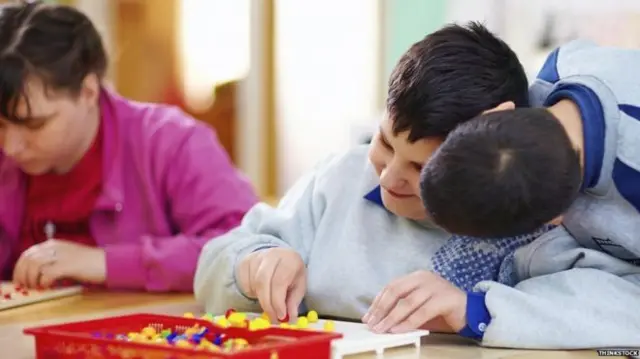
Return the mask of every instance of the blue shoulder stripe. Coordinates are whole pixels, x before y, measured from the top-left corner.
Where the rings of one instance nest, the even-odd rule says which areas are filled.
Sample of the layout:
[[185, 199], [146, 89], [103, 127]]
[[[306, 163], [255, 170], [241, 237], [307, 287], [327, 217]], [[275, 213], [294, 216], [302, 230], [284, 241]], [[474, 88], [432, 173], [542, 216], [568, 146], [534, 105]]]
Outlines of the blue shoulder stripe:
[[560, 77], [557, 69], [557, 65], [559, 50], [557, 47], [553, 52], [550, 53], [542, 67], [537, 76], [540, 79], [550, 83], [556, 83]]
[[[640, 172], [617, 158], [614, 163], [612, 178], [618, 191], [624, 199], [628, 201], [632, 205], [640, 212]], [[626, 104], [622, 104], [618, 106], [622, 112], [634, 119], [640, 121], [640, 107]]]

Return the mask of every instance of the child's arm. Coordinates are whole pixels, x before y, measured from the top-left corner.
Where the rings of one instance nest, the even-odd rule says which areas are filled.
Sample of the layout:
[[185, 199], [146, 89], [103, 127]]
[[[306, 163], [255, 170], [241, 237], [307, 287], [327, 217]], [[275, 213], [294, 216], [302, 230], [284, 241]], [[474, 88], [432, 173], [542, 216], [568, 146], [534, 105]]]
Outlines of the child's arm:
[[315, 229], [324, 211], [325, 202], [316, 187], [316, 172], [308, 175], [299, 180], [285, 196], [276, 209], [264, 204], [258, 204], [247, 213], [240, 226], [221, 237], [209, 242], [204, 248], [200, 257], [195, 277], [194, 290], [197, 301], [210, 313], [221, 313], [230, 308], [243, 311], [256, 311], [260, 309], [257, 301], [247, 298], [240, 290], [236, 282], [235, 273], [237, 264], [244, 256], [257, 250], [273, 247], [283, 247], [295, 249], [301, 255], [303, 262], [307, 262], [309, 249], [315, 237]]
[[525, 279], [512, 288], [495, 282], [481, 282], [476, 289], [486, 292], [484, 300], [491, 319], [484, 333], [483, 346], [551, 349], [567, 349], [609, 347], [637, 347], [640, 343], [640, 311], [635, 308], [640, 308], [640, 267], [631, 264], [601, 252], [581, 247], [561, 226], [516, 252], [516, 266], [517, 277]]
[[490, 282], [480, 284], [479, 289], [488, 291], [485, 299], [489, 313], [493, 317], [484, 334], [483, 344], [487, 346], [544, 349], [569, 349], [615, 347], [637, 347], [640, 342], [640, 313], [637, 309], [640, 305], [640, 275], [632, 275], [620, 277], [595, 269], [580, 268], [526, 280], [513, 288]]
[[[227, 154], [212, 130], [201, 123], [189, 129], [175, 129], [183, 135], [159, 137], [151, 157], [150, 169], [141, 169], [154, 172], [158, 182], [145, 184], [140, 190], [152, 190], [155, 186], [166, 195], [166, 203], [159, 199], [153, 204], [164, 208], [168, 222], [156, 225], [173, 227], [178, 233], [173, 236], [144, 235], [140, 238], [132, 238], [104, 246], [107, 271], [106, 283], [108, 287], [120, 289], [145, 289], [149, 291], [191, 291], [198, 256], [203, 246], [210, 240], [236, 227], [246, 213], [258, 200], [250, 184], [233, 166]], [[165, 133], [173, 128], [164, 128]]]

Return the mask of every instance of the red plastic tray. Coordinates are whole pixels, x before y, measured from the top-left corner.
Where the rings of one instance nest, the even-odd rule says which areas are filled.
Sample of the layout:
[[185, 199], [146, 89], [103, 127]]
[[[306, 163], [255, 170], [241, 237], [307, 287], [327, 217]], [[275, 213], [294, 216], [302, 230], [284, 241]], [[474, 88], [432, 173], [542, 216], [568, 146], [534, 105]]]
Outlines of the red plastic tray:
[[[242, 328], [222, 328], [206, 320], [151, 314], [137, 314], [123, 316], [25, 329], [23, 333], [35, 336], [36, 359], [91, 359], [95, 358], [158, 359], [209, 359], [213, 358], [254, 359], [329, 359], [331, 355], [331, 341], [343, 337], [338, 333], [309, 330], [297, 330], [274, 327], [262, 330], [252, 331]], [[131, 332], [138, 332], [150, 325], [164, 329], [183, 330], [196, 325], [209, 328], [209, 332], [206, 337], [211, 341], [216, 334], [224, 334], [228, 337], [244, 338], [250, 343], [249, 347], [231, 352], [218, 352], [117, 340], [104, 337], [108, 335], [125, 334]]]

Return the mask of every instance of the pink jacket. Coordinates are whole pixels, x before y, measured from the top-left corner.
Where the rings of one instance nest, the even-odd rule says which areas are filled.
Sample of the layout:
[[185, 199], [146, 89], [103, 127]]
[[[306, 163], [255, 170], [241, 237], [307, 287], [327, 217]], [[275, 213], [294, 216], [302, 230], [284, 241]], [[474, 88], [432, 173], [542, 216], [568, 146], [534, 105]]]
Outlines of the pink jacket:
[[[250, 184], [234, 167], [212, 130], [206, 125], [191, 118], [176, 108], [162, 105], [132, 102], [105, 90], [100, 101], [104, 130], [104, 173], [103, 192], [97, 202], [90, 224], [95, 241], [106, 251], [107, 271], [107, 287], [115, 289], [132, 289], [154, 291], [192, 291], [194, 274], [199, 254], [205, 243], [237, 226], [248, 209], [258, 201]], [[25, 201], [25, 181], [22, 171], [0, 151], [0, 270], [6, 271], [12, 248], [18, 242]]]

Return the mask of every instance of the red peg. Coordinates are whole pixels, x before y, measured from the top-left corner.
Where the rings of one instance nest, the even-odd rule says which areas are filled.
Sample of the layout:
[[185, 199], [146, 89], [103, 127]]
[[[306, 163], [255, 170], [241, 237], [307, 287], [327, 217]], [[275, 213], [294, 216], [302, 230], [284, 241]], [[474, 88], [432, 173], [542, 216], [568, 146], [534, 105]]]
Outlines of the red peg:
[[228, 319], [231, 314], [236, 312], [236, 310], [232, 308], [228, 309], [225, 313], [225, 318], [227, 318]]
[[280, 319], [279, 320], [278, 318], [279, 322], [284, 323], [288, 323], [290, 318], [289, 319], [289, 314], [287, 313], [284, 318]]

